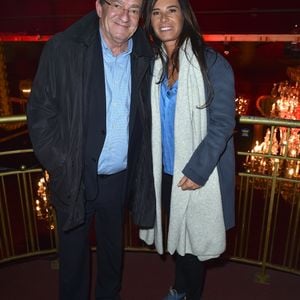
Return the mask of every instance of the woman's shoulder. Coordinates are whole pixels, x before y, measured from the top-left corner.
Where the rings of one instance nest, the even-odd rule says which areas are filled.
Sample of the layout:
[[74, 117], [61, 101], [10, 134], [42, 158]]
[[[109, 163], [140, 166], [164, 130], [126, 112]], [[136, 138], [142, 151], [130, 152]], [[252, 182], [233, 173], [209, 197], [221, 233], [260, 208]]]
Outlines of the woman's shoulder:
[[231, 70], [231, 66], [229, 62], [225, 59], [225, 57], [211, 47], [210, 46], [206, 46], [204, 50], [204, 54], [207, 66], [207, 67], [210, 71], [211, 68], [224, 68], [224, 71], [229, 70]]

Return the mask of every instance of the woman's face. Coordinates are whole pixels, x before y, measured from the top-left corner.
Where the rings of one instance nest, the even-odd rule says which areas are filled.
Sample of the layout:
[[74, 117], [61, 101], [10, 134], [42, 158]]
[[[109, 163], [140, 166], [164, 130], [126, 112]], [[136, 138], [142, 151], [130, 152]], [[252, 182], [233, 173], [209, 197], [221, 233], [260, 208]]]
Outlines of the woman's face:
[[175, 48], [177, 40], [181, 33], [183, 27], [184, 19], [178, 0], [157, 0], [153, 8], [151, 15], [151, 24], [156, 35], [163, 43], [167, 49], [172, 50]]

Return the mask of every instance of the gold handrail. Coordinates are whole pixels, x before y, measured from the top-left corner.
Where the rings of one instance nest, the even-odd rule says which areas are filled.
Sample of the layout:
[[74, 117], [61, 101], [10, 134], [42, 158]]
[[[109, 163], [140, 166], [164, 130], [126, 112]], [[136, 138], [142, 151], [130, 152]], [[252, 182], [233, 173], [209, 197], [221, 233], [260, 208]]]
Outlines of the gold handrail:
[[[296, 192], [299, 186], [299, 178], [285, 178], [274, 172], [274, 174], [257, 174], [241, 170], [237, 174], [237, 183], [236, 187], [237, 197], [237, 224], [235, 230], [229, 233], [227, 254], [231, 260], [260, 266], [261, 272], [256, 276], [259, 283], [268, 281], [267, 267], [300, 275], [299, 257], [300, 253], [300, 204], [299, 193]], [[56, 253], [57, 237], [55, 231], [48, 228], [47, 222], [37, 219], [35, 203], [36, 195], [36, 186], [38, 178], [42, 176], [42, 168], [36, 166], [29, 168], [21, 161], [18, 168], [0, 170], [0, 214], [1, 218], [0, 225], [0, 264], [5, 262], [14, 261], [26, 257]], [[264, 118], [249, 116], [241, 116], [238, 124], [245, 124], [267, 126], [271, 126], [274, 134], [274, 127], [300, 128], [300, 121]], [[126, 216], [125, 235], [125, 247], [127, 251], [154, 251], [140, 241], [138, 237], [138, 229], [133, 224], [129, 216]], [[0, 159], [5, 156], [18, 158], [27, 155], [33, 155], [33, 149], [14, 149], [0, 151]], [[276, 159], [286, 162], [300, 159], [299, 157], [291, 157], [269, 153], [251, 153], [257, 157], [267, 159]], [[284, 203], [287, 218], [281, 217], [283, 200], [279, 190], [287, 184], [290, 188], [290, 201]], [[26, 115], [0, 117], [0, 124], [26, 121]], [[15, 239], [20, 235], [16, 231], [16, 225], [21, 225], [24, 233], [23, 247], [21, 251], [16, 245]], [[13, 221], [15, 218], [14, 211], [10, 206], [14, 204], [20, 207], [18, 213], [22, 212], [21, 205], [23, 209], [22, 220], [18, 220], [18, 224]], [[278, 235], [277, 227], [287, 228], [283, 237]], [[279, 262], [272, 257], [279, 251], [283, 252]], [[238, 151], [237, 155], [244, 158], [250, 152]], [[10, 180], [17, 182], [11, 190]], [[284, 239], [282, 245], [278, 245], [278, 239]], [[41, 240], [46, 241], [46, 246], [42, 244]], [[9, 198], [12, 191], [14, 196]], [[257, 217], [254, 221], [253, 216]]]
[[0, 117], [0, 124], [9, 123], [23, 122], [27, 120], [27, 119], [26, 115], [15, 115], [13, 116], [4, 116]]
[[[271, 127], [269, 144], [266, 150], [258, 153], [257, 150], [247, 151], [237, 151], [238, 156], [251, 158], [250, 163], [245, 163], [245, 169], [238, 172], [238, 181], [237, 190], [239, 191], [237, 204], [239, 212], [243, 207], [243, 215], [238, 215], [238, 231], [235, 237], [236, 243], [240, 245], [240, 248], [235, 247], [233, 256], [234, 260], [245, 262], [249, 261], [249, 255], [245, 255], [250, 248], [244, 245], [250, 245], [251, 236], [250, 231], [254, 229], [253, 224], [260, 229], [260, 240], [258, 252], [258, 261], [260, 261], [261, 269], [256, 278], [257, 282], [266, 283], [269, 279], [266, 269], [271, 267], [291, 272], [300, 275], [299, 259], [300, 251], [300, 179], [299, 168], [296, 173], [287, 174], [286, 169], [291, 164], [297, 165], [298, 169], [300, 159], [298, 151], [292, 155], [286, 151], [289, 146], [292, 130], [296, 130], [296, 136], [299, 134], [300, 120], [291, 120], [250, 116], [242, 116], [238, 119], [240, 124], [249, 124], [255, 126]], [[287, 137], [282, 147], [285, 147], [285, 151], [273, 151], [272, 146], [277, 145], [277, 139], [276, 132], [277, 128], [285, 130]], [[251, 160], [261, 162], [273, 162], [272, 169], [266, 171], [251, 166]], [[274, 263], [276, 254], [281, 251], [282, 266]], [[278, 229], [286, 233], [279, 238]], [[253, 207], [259, 205], [260, 211], [254, 211]], [[260, 219], [254, 219], [252, 215], [254, 213]], [[278, 170], [281, 165], [281, 172]], [[281, 238], [281, 243], [277, 242]], [[239, 257], [242, 253], [243, 257]]]
[[294, 120], [275, 118], [267, 118], [255, 116], [240, 116], [239, 119], [239, 123], [244, 124], [248, 124], [257, 125], [257, 124], [261, 125], [274, 126], [287, 127], [300, 128], [300, 121], [298, 120]]

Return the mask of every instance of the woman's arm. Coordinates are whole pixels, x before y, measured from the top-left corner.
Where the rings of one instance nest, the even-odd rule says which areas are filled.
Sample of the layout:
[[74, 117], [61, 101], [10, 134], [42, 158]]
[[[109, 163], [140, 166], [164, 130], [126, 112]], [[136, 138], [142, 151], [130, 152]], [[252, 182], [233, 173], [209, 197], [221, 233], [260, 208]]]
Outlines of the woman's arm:
[[232, 69], [228, 62], [220, 55], [215, 53], [213, 50], [207, 50], [207, 57], [208, 75], [214, 91], [213, 98], [207, 110], [207, 134], [206, 136], [197, 148], [183, 170], [184, 175], [200, 186], [203, 186], [216, 166], [222, 154], [225, 150], [228, 141], [232, 136], [235, 125], [235, 95], [234, 78]]

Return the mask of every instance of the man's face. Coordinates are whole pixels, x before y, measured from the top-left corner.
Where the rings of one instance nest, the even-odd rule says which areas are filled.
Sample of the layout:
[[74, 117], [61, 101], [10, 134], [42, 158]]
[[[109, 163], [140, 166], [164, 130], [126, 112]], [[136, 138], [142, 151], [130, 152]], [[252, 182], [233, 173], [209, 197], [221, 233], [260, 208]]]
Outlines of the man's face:
[[96, 10], [98, 15], [100, 19], [100, 29], [103, 37], [110, 48], [114, 48], [117, 47], [122, 48], [127, 46], [127, 42], [130, 37], [134, 34], [137, 29], [141, 12], [142, 6], [142, 0], [107, 0], [102, 5], [96, 0]]

